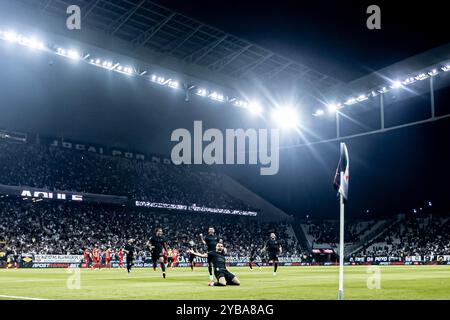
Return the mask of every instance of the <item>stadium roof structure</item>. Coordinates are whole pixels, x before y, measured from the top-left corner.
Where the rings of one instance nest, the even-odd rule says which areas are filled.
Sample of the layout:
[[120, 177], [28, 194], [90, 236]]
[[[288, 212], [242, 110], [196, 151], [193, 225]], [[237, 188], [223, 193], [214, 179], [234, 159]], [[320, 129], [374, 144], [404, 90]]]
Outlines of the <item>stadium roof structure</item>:
[[184, 62], [203, 67], [212, 72], [221, 74], [236, 80], [257, 80], [261, 83], [268, 84], [277, 79], [284, 79], [311, 88], [320, 90], [343, 84], [339, 80], [311, 68], [303, 64], [264, 48], [256, 44], [223, 31], [148, 0], [18, 0], [42, 12], [67, 16], [67, 8], [71, 5], [78, 5], [82, 12], [82, 23], [90, 29], [94, 29], [128, 42], [136, 48], [145, 48], [161, 54], [168, 55]]

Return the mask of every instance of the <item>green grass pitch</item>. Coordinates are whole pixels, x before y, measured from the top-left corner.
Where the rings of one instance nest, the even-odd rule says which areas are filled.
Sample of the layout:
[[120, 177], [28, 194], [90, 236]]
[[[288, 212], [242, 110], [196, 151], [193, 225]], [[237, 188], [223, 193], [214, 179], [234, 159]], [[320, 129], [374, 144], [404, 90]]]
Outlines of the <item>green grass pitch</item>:
[[[280, 267], [276, 276], [272, 276], [272, 268], [267, 267], [260, 270], [256, 268], [252, 271], [245, 267], [231, 268], [242, 282], [240, 287], [207, 287], [209, 276], [206, 268], [198, 268], [193, 272], [188, 268], [168, 269], [167, 278], [163, 279], [159, 270], [145, 269], [133, 269], [131, 276], [127, 275], [126, 270], [80, 270], [80, 289], [69, 289], [67, 284], [77, 284], [76, 278], [65, 269], [26, 269], [10, 270], [0, 269], [0, 299], [15, 299], [28, 298], [51, 299], [174, 299], [186, 300], [195, 299], [306, 299], [312, 300], [321, 299], [337, 299], [338, 267]], [[369, 289], [368, 284], [373, 287], [377, 282], [369, 268], [365, 266], [347, 266], [345, 270], [345, 299], [388, 299], [450, 299], [450, 266], [379, 266], [380, 289]]]

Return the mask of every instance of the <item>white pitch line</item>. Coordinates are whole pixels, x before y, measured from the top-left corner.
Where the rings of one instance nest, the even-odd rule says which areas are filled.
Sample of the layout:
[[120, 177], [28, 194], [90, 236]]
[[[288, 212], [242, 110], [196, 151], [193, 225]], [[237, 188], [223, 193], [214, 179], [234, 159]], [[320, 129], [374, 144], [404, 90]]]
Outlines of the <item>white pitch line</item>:
[[18, 299], [23, 300], [48, 300], [50, 299], [40, 298], [25, 297], [19, 296], [2, 295], [1, 296], [0, 294], [0, 298]]

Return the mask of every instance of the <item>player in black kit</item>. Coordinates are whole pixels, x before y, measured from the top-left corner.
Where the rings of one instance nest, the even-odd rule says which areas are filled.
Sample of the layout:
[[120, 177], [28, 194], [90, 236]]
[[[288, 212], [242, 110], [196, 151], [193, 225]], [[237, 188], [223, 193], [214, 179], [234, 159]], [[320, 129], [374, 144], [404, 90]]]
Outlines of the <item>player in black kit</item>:
[[124, 250], [126, 254], [126, 259], [127, 271], [129, 275], [131, 270], [131, 269], [134, 264], [134, 257], [135, 249], [133, 244], [134, 240], [133, 239], [129, 239], [127, 244], [125, 245]]
[[[203, 237], [203, 234], [200, 234], [200, 237], [203, 244], [207, 246], [207, 251], [209, 252], [214, 251], [216, 250], [216, 246], [219, 242], [223, 243], [222, 239], [215, 235], [215, 230], [213, 227], [209, 227], [208, 230], [208, 235], [205, 237]], [[214, 282], [212, 270], [213, 266], [212, 261], [210, 257], [208, 257], [208, 269], [210, 276], [209, 284], [208, 285], [212, 286]], [[225, 251], [225, 255], [226, 253], [226, 249], [224, 249]]]
[[167, 244], [165, 239], [163, 236], [163, 231], [160, 227], [155, 230], [155, 235], [150, 238], [149, 245], [150, 248], [152, 253], [153, 269], [156, 270], [157, 263], [159, 262], [162, 270], [163, 278], [166, 278], [166, 272], [165, 274], [166, 268], [163, 253], [163, 248], [167, 253], [168, 251]]
[[255, 263], [261, 270], [261, 266], [256, 260], [255, 262], [257, 255], [257, 249], [252, 244], [252, 246], [249, 259], [249, 266], [252, 271], [253, 269], [252, 264]]
[[210, 251], [207, 253], [203, 254], [189, 250], [189, 252], [195, 255], [200, 257], [207, 258], [211, 261], [214, 268], [214, 274], [218, 281], [212, 285], [216, 286], [239, 285], [241, 285], [237, 277], [227, 269], [226, 265], [225, 250], [223, 242], [217, 243], [214, 251]]
[[282, 253], [282, 248], [279, 241], [276, 238], [275, 232], [270, 234], [270, 239], [267, 241], [263, 250], [268, 252], [269, 263], [273, 263], [274, 267], [273, 275], [276, 276], [276, 274], [278, 266], [278, 259], [277, 255]]

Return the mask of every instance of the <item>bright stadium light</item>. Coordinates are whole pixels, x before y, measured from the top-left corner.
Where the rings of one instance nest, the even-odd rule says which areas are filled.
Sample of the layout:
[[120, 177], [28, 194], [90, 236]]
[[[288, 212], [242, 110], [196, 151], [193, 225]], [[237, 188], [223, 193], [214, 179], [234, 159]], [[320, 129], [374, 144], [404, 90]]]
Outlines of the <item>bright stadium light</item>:
[[79, 60], [81, 56], [78, 51], [73, 50], [69, 50], [67, 53], [67, 57], [74, 60]]
[[298, 115], [295, 109], [291, 107], [284, 107], [282, 108], [278, 108], [272, 111], [272, 118], [279, 128], [292, 129], [297, 127], [298, 125]]
[[251, 114], [255, 115], [259, 115], [262, 114], [263, 110], [262, 106], [259, 103], [255, 102], [251, 102], [253, 103], [249, 103], [247, 108]]
[[330, 103], [332, 104], [328, 104], [327, 107], [328, 112], [333, 113], [334, 113], [339, 109], [339, 105], [335, 103]]
[[426, 79], [430, 76], [426, 75], [428, 74], [422, 73], [418, 75], [414, 78], [417, 80], [421, 81]]
[[318, 117], [324, 115], [324, 110], [322, 109], [317, 109], [313, 114], [313, 116]]
[[369, 99], [370, 98], [366, 95], [361, 95], [359, 96], [357, 96], [359, 97], [355, 99], [359, 102], [361, 102]]
[[223, 102], [224, 100], [224, 96], [221, 94], [216, 92], [212, 92], [209, 96], [211, 99], [216, 101]]
[[179, 85], [178, 81], [171, 80], [168, 82], [168, 86], [172, 88], [176, 89], [180, 86]]
[[402, 82], [403, 85], [407, 85], [412, 83], [415, 82], [415, 78], [414, 77], [410, 77], [406, 79]]
[[436, 76], [438, 73], [437, 69], [433, 69], [432, 71], [428, 72], [428, 75], [432, 76]]
[[450, 64], [446, 64], [448, 65], [442, 67], [441, 69], [445, 72], [446, 72], [450, 71]]
[[394, 81], [392, 85], [391, 84], [391, 88], [396, 89], [402, 87], [402, 83], [399, 81]]
[[18, 37], [16, 33], [12, 31], [6, 31], [8, 32], [4, 32], [4, 39], [9, 42], [16, 42], [18, 41]]
[[196, 90], [196, 94], [200, 96], [206, 96], [207, 94], [207, 90], [202, 88], [200, 88]]
[[350, 98], [345, 102], [343, 103], [346, 105], [352, 105], [357, 103], [358, 102], [357, 98]]

